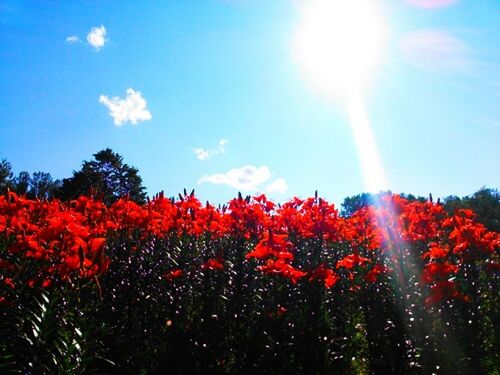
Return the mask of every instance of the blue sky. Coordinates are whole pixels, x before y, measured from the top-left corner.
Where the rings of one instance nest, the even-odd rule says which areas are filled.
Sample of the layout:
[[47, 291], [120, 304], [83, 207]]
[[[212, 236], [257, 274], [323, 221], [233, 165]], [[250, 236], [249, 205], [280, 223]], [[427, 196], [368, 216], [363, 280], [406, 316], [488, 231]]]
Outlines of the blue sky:
[[[263, 191], [279, 202], [293, 196], [311, 196], [315, 190], [328, 199], [340, 203], [344, 197], [365, 191], [356, 144], [343, 100], [324, 97], [308, 82], [294, 55], [294, 40], [307, 0], [241, 0], [111, 1], [0, 1], [0, 157], [9, 160], [16, 171], [48, 171], [56, 178], [68, 177], [98, 150], [109, 147], [124, 156], [125, 161], [139, 170], [149, 194], [164, 190], [168, 196], [193, 187], [201, 199], [224, 203], [240, 190], [251, 194]], [[482, 186], [500, 187], [500, 8], [498, 0], [388, 0], [379, 2], [382, 19], [388, 30], [382, 54], [362, 95], [388, 185], [392, 191], [439, 196], [471, 194]]]

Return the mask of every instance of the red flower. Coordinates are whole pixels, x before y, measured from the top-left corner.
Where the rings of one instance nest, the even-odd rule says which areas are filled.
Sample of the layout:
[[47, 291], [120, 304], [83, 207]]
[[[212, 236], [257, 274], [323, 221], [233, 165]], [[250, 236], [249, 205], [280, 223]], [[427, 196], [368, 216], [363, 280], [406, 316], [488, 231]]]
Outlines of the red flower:
[[74, 254], [72, 255], [67, 255], [65, 260], [64, 261], [67, 267], [71, 270], [76, 270], [80, 268], [80, 264], [81, 264], [80, 260], [80, 256], [78, 254]]
[[446, 257], [449, 251], [448, 247], [444, 246], [440, 246], [440, 245], [432, 241], [429, 245], [430, 248], [428, 252], [424, 253], [421, 257], [425, 259], [428, 258], [433, 259], [437, 259]]
[[458, 292], [456, 285], [453, 281], [445, 280], [437, 283], [430, 288], [430, 293], [425, 302], [428, 305], [436, 304], [444, 300], [453, 299], [460, 299], [466, 302], [469, 301], [469, 297]]
[[277, 316], [278, 317], [279, 317], [288, 311], [287, 310], [285, 307], [281, 306], [280, 306], [276, 314]]
[[294, 267], [287, 263], [282, 260], [275, 260], [269, 259], [266, 264], [257, 268], [266, 274], [279, 274], [289, 279], [295, 285], [299, 279], [307, 275], [307, 273], [294, 268]]
[[52, 285], [52, 281], [51, 279], [47, 279], [43, 281], [41, 285], [43, 287], [41, 288], [46, 288], [51, 286]]
[[271, 232], [269, 232], [264, 235], [264, 237], [256, 246], [252, 252], [246, 254], [246, 259], [254, 258], [259, 259], [265, 259], [272, 256], [283, 259], [293, 260], [293, 255], [287, 250], [294, 245], [287, 240], [288, 235], [282, 235], [274, 234]]
[[173, 270], [167, 273], [163, 276], [164, 279], [170, 282], [184, 275], [184, 273], [182, 270], [178, 269], [174, 270]]
[[422, 279], [424, 283], [433, 283], [438, 278], [447, 278], [451, 274], [458, 272], [458, 266], [447, 263], [449, 262], [439, 263], [434, 262], [426, 264], [422, 273]]
[[201, 269], [208, 270], [222, 270], [224, 267], [223, 263], [215, 259], [210, 259], [205, 263], [201, 265]]
[[354, 253], [349, 255], [345, 257], [341, 260], [337, 262], [336, 268], [339, 269], [337, 268], [343, 267], [347, 269], [352, 269], [353, 267], [362, 265], [365, 263], [369, 263], [370, 261], [369, 259], [358, 255], [358, 254]]
[[91, 238], [88, 244], [89, 249], [91, 253], [94, 253], [101, 249], [104, 245], [106, 241], [106, 239], [104, 238]]
[[326, 288], [330, 288], [335, 285], [339, 278], [336, 273], [332, 270], [328, 268], [323, 264], [322, 264], [314, 270], [311, 274], [309, 281], [315, 280], [323, 280], [324, 284]]
[[8, 277], [3, 280], [5, 285], [12, 289], [16, 288], [15, 287], [15, 285], [12, 279]]
[[386, 267], [380, 264], [376, 264], [370, 271], [366, 273], [365, 278], [367, 281], [373, 283], [377, 281], [378, 275], [385, 273], [387, 271]]

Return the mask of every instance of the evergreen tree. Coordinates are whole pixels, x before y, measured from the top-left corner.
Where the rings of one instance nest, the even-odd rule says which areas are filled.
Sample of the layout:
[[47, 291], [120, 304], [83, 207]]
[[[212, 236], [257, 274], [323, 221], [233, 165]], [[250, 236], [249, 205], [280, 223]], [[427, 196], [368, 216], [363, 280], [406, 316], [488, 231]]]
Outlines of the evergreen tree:
[[108, 148], [93, 155], [93, 160], [83, 162], [81, 170], [73, 172], [73, 177], [64, 179], [58, 195], [65, 200], [71, 200], [83, 195], [91, 194], [101, 196], [103, 200], [106, 204], [110, 204], [122, 197], [127, 196], [131, 199], [139, 203], [144, 203], [146, 195], [142, 183], [142, 179], [138, 173], [138, 169], [123, 163], [123, 157]]
[[61, 182], [58, 180], [54, 181], [52, 177], [49, 173], [43, 172], [35, 172], [30, 179], [30, 188], [27, 195], [31, 198], [46, 199], [51, 199], [55, 194], [61, 186]]
[[0, 194], [4, 194], [7, 190], [8, 189], [12, 189], [13, 184], [12, 177], [13, 177], [12, 168], [11, 164], [5, 159], [1, 159], [0, 162]]
[[30, 174], [26, 171], [21, 171], [18, 175], [18, 176], [13, 179], [13, 191], [19, 195], [27, 195], [28, 192], [30, 188], [31, 178]]

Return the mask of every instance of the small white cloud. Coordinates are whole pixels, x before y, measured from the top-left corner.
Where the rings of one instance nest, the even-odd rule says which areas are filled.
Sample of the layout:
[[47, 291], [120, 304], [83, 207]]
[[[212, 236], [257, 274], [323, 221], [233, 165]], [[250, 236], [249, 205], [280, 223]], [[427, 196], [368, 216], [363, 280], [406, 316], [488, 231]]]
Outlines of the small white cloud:
[[80, 41], [79, 37], [75, 35], [71, 35], [73, 36], [69, 36], [64, 40], [68, 43], [72, 44], [76, 43]]
[[273, 182], [266, 187], [266, 192], [269, 193], [273, 193], [275, 192], [280, 193], [284, 193], [288, 190], [288, 186], [285, 179], [283, 178], [278, 178]]
[[151, 120], [152, 116], [150, 112], [146, 109], [147, 105], [146, 100], [142, 97], [141, 92], [135, 90], [129, 87], [126, 92], [126, 98], [124, 99], [117, 97], [110, 98], [104, 94], [99, 97], [99, 102], [108, 108], [110, 116], [113, 117], [115, 125], [120, 126], [125, 123], [129, 122], [134, 125], [143, 121]]
[[198, 159], [202, 161], [205, 160], [210, 159], [212, 156], [225, 153], [225, 146], [228, 142], [228, 140], [226, 139], [220, 139], [218, 143], [218, 148], [216, 149], [210, 150], [206, 150], [202, 148], [193, 148], [193, 151], [196, 155]]
[[220, 153], [224, 153], [225, 151], [224, 146], [225, 148], [225, 146], [228, 142], [228, 140], [226, 139], [223, 139], [219, 140], [219, 149]]
[[201, 148], [194, 148], [193, 150], [199, 160], [203, 160], [202, 161], [210, 158], [211, 157], [210, 152], [207, 151]]
[[203, 176], [198, 182], [199, 184], [206, 182], [216, 184], [221, 184], [230, 186], [242, 191], [259, 191], [259, 186], [269, 180], [271, 176], [271, 172], [267, 166], [256, 167], [251, 165], [247, 165], [240, 168], [233, 169], [225, 173]]
[[87, 42], [94, 48], [98, 51], [101, 47], [102, 48], [107, 40], [105, 37], [106, 37], [106, 28], [102, 25], [99, 27], [93, 27], [89, 32], [87, 35]]

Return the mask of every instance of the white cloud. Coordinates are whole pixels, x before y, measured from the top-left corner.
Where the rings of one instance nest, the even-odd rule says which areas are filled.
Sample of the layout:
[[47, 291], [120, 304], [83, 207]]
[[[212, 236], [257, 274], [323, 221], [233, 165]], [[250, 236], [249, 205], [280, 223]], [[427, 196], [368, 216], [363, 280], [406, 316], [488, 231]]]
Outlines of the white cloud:
[[87, 42], [98, 51], [101, 47], [102, 48], [107, 40], [106, 38], [105, 40], [106, 34], [106, 28], [102, 25], [99, 27], [93, 27], [89, 32], [87, 35]]
[[266, 187], [266, 192], [269, 193], [273, 193], [275, 192], [280, 193], [284, 193], [288, 190], [288, 186], [285, 179], [283, 178], [278, 178], [273, 182]]
[[79, 37], [75, 35], [71, 35], [73, 36], [68, 36], [65, 40], [66, 42], [71, 44], [76, 43], [80, 41]]
[[115, 125], [120, 126], [125, 123], [129, 122], [135, 125], [139, 122], [151, 120], [152, 116], [146, 107], [147, 105], [146, 101], [142, 96], [140, 92], [130, 88], [126, 90], [126, 98], [124, 99], [117, 97], [110, 98], [104, 94], [99, 97], [99, 102], [108, 108], [110, 116], [113, 117]]
[[203, 176], [198, 182], [199, 184], [206, 182], [216, 184], [221, 184], [230, 186], [242, 191], [259, 191], [259, 186], [267, 181], [271, 178], [271, 172], [267, 166], [256, 167], [251, 165], [247, 165], [240, 168], [233, 169], [225, 173]]
[[211, 157], [210, 152], [205, 150], [201, 148], [194, 148], [193, 150], [199, 160], [203, 160], [202, 161], [210, 158]]
[[219, 140], [219, 147], [220, 153], [224, 153], [225, 151], [224, 146], [225, 148], [225, 146], [228, 142], [228, 140], [226, 139], [223, 139]]
[[228, 140], [226, 139], [220, 139], [218, 143], [218, 148], [216, 149], [210, 150], [206, 150], [202, 148], [193, 148], [193, 151], [196, 155], [198, 159], [202, 161], [205, 160], [210, 159], [212, 156], [225, 153], [225, 146], [228, 142]]

